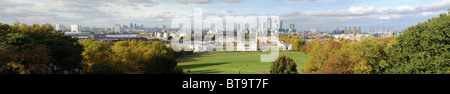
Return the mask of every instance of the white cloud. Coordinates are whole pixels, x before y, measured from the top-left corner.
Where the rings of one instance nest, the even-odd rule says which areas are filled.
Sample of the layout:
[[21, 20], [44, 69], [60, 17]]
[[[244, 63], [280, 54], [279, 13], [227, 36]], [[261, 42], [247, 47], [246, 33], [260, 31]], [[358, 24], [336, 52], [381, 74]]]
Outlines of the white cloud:
[[178, 0], [179, 3], [186, 4], [192, 3], [197, 4], [203, 4], [210, 3], [210, 0]]
[[229, 3], [236, 3], [234, 4], [239, 3], [244, 0], [225, 0]]

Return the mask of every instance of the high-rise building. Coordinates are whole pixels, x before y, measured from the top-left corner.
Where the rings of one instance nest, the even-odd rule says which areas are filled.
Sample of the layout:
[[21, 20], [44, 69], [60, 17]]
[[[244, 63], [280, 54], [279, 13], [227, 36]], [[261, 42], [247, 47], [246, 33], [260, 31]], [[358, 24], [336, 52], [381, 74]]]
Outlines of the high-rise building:
[[62, 24], [56, 24], [55, 29], [56, 30], [65, 30], [65, 26]]
[[71, 32], [78, 32], [76, 33], [80, 32], [80, 30], [81, 26], [77, 24], [72, 24], [71, 27]]
[[166, 29], [166, 25], [163, 25], [162, 28], [164, 31]]
[[278, 28], [280, 32], [282, 29], [282, 20], [280, 20], [279, 23]]
[[114, 32], [120, 32], [121, 30], [121, 26], [119, 24], [115, 24], [114, 28]]
[[144, 25], [142, 23], [141, 26], [142, 30], [144, 27]]
[[133, 27], [133, 23], [130, 23], [130, 29], [131, 29], [135, 28]]
[[354, 26], [353, 31], [354, 36], [356, 36], [356, 26], [355, 28]]
[[291, 32], [295, 31], [295, 23], [293, 23], [289, 25], [289, 32]]
[[136, 22], [134, 25], [134, 28], [137, 28]]

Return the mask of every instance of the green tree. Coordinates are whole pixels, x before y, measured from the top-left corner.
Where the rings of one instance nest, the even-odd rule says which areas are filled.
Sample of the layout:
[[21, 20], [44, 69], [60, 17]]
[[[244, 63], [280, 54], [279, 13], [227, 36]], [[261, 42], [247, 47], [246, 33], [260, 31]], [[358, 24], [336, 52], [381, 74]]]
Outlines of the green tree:
[[111, 65], [106, 63], [100, 62], [101, 63], [96, 63], [92, 65], [92, 71], [88, 72], [91, 74], [118, 74], [123, 73], [117, 70], [112, 66]]
[[272, 61], [270, 73], [273, 74], [298, 74], [298, 72], [296, 68], [297, 66], [295, 62], [294, 62], [292, 58], [287, 57], [284, 55], [280, 56], [279, 56], [277, 60], [273, 62]]
[[0, 29], [0, 35], [1, 33], [0, 42], [1, 44], [7, 46], [7, 48], [3, 47], [5, 53], [9, 54], [9, 61], [2, 61], [4, 68], [8, 68], [10, 73], [19, 73], [23, 74], [36, 73], [49, 73], [47, 65], [52, 64], [64, 70], [67, 70], [77, 68], [82, 68], [81, 63], [81, 55], [82, 47], [77, 43], [77, 39], [64, 35], [64, 33], [60, 31], [55, 31], [52, 26], [35, 24], [31, 26], [17, 22], [12, 26], [10, 26], [1, 24]]
[[440, 14], [439, 17], [430, 19], [423, 23], [419, 23], [418, 25], [410, 27], [404, 31], [404, 33], [400, 35], [396, 38], [396, 43], [391, 46], [388, 51], [389, 58], [390, 59], [386, 61], [393, 67], [387, 69], [386, 73], [399, 74], [435, 74], [450, 73], [450, 36], [450, 10], [448, 14]]
[[145, 74], [181, 74], [182, 70], [181, 72], [179, 68], [176, 68], [177, 64], [177, 62], [174, 58], [163, 56], [154, 56], [150, 61], [145, 63]]

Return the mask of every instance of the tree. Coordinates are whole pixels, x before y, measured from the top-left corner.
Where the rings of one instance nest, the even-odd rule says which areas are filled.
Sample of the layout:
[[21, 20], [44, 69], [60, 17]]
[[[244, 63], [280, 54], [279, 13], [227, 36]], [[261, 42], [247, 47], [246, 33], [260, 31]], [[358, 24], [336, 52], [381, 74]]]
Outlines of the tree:
[[308, 55], [309, 57], [306, 62], [305, 71], [308, 73], [313, 73], [321, 68], [322, 64], [331, 58], [334, 58], [339, 55], [339, 51], [342, 46], [339, 42], [333, 41], [327, 41], [325, 45], [321, 43], [324, 41], [318, 40], [315, 41], [309, 42], [310, 43], [309, 46], [308, 51], [309, 49]]
[[91, 74], [118, 74], [123, 73], [117, 70], [112, 66], [111, 65], [106, 63], [100, 62], [101, 63], [96, 63], [92, 65], [92, 71], [88, 72]]
[[331, 58], [326, 61], [316, 73], [321, 74], [352, 74], [354, 73], [353, 66], [354, 68], [353, 62], [352, 62], [348, 59], [341, 56], [339, 56], [335, 58]]
[[8, 53], [10, 57], [10, 61], [2, 61], [4, 68], [10, 69], [10, 73], [21, 73], [25, 74], [36, 73], [50, 73], [46, 67], [51, 64], [56, 66], [64, 70], [79, 68], [79, 69], [83, 68], [81, 64], [81, 57], [82, 47], [78, 44], [77, 39], [66, 35], [61, 31], [55, 31], [52, 26], [35, 24], [31, 26], [24, 24], [20, 24], [19, 22], [15, 22], [13, 26], [9, 26], [1, 24], [0, 29], [0, 34], [2, 35], [0, 38], [0, 43], [9, 47], [6, 48], [4, 47], [6, 53]]
[[297, 66], [295, 62], [294, 62], [292, 58], [287, 57], [284, 55], [280, 56], [279, 56], [277, 60], [273, 62], [272, 61], [270, 73], [273, 74], [298, 74], [298, 72], [296, 68]]
[[88, 72], [91, 71], [91, 66], [96, 63], [98, 62], [102, 62], [108, 64], [110, 64], [112, 67], [114, 61], [112, 59], [111, 61], [111, 56], [114, 55], [114, 54], [111, 49], [110, 45], [106, 42], [95, 41], [94, 39], [89, 39], [85, 40], [81, 40], [80, 43], [83, 47], [84, 48], [84, 52], [82, 54], [83, 58], [82, 62], [86, 65], [87, 65], [84, 71]]
[[450, 10], [448, 14], [440, 14], [440, 17], [430, 19], [423, 23], [419, 23], [418, 25], [410, 27], [404, 31], [404, 33], [400, 35], [395, 39], [397, 43], [393, 44], [388, 50], [389, 59], [387, 61], [392, 68], [387, 69], [385, 73], [394, 74], [435, 74], [450, 73], [450, 40], [449, 36], [450, 32]]
[[179, 68], [175, 69], [175, 68], [177, 65], [177, 60], [176, 62], [175, 58], [172, 58], [164, 56], [154, 56], [150, 61], [145, 63], [145, 74], [181, 74], [180, 70]]
[[300, 51], [302, 47], [305, 43], [305, 41], [301, 39], [295, 39], [292, 43], [292, 49], [295, 51]]

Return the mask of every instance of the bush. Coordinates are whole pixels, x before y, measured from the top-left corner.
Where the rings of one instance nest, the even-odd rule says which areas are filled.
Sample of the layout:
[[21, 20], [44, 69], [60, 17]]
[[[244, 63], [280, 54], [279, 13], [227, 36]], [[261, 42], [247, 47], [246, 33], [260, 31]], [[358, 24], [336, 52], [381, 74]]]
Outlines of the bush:
[[295, 62], [294, 62], [292, 58], [287, 57], [284, 55], [283, 55], [279, 57], [278, 58], [276, 61], [272, 62], [270, 73], [273, 74], [298, 74], [298, 72], [296, 68], [297, 66]]

